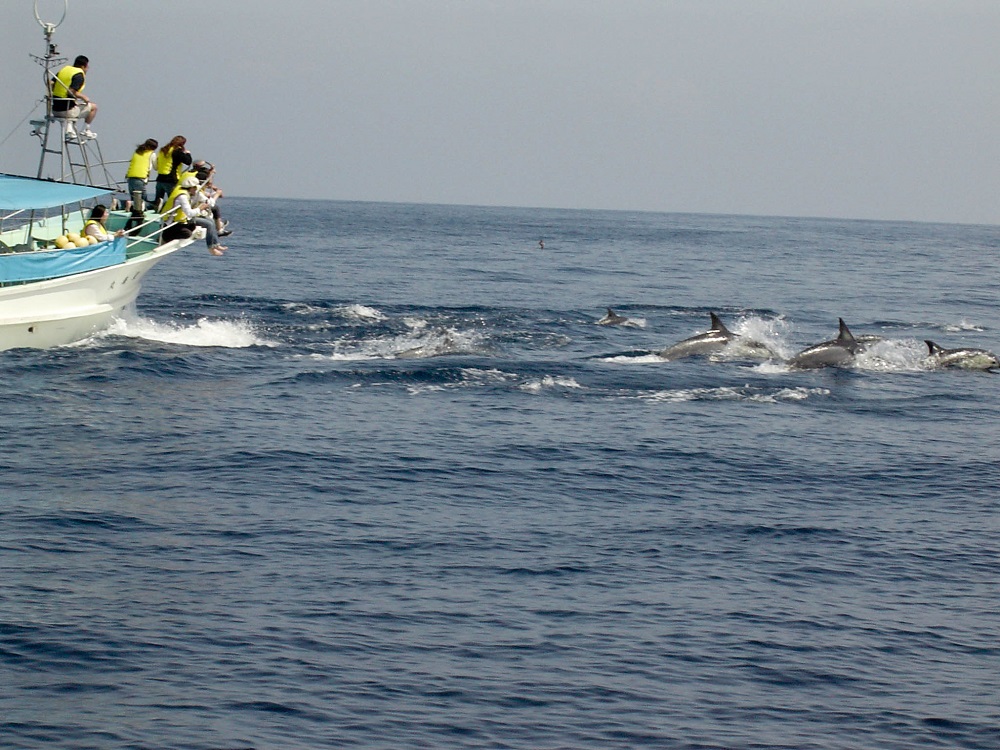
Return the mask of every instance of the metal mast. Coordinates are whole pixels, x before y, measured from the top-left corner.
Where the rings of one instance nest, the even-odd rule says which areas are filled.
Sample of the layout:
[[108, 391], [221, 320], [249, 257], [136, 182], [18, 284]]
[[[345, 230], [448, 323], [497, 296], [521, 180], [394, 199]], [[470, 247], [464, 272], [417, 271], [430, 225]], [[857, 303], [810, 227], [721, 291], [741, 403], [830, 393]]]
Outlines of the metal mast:
[[45, 42], [45, 52], [44, 56], [30, 55], [33, 60], [43, 67], [46, 109], [44, 119], [31, 121], [32, 129], [31, 134], [39, 138], [41, 150], [36, 178], [113, 188], [117, 185], [107, 169], [97, 138], [69, 137], [67, 127], [73, 120], [54, 114], [52, 107], [52, 81], [59, 68], [67, 62], [67, 58], [60, 56], [53, 40], [54, 31], [65, 19], [68, 9], [68, 0], [63, 0], [62, 15], [58, 22], [43, 21], [39, 13], [39, 0], [34, 1], [34, 13], [36, 20], [42, 28]]

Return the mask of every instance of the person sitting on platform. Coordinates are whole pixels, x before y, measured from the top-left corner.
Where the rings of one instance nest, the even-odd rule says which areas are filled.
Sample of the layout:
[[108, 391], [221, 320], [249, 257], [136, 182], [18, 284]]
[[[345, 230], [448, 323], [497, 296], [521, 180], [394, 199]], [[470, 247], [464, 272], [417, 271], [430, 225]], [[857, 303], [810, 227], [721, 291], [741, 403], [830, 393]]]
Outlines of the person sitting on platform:
[[[67, 65], [60, 69], [50, 83], [52, 116], [69, 120], [66, 129], [66, 140], [73, 141], [82, 138], [94, 139], [98, 136], [89, 128], [98, 111], [96, 103], [83, 94], [89, 62], [87, 56], [79, 55], [74, 61], [73, 65]], [[81, 134], [77, 133], [74, 123], [80, 117], [84, 118], [85, 128]], [[81, 101], [84, 106], [80, 106]]]
[[222, 219], [218, 200], [224, 196], [223, 192], [214, 182], [215, 166], [205, 160], [196, 160], [192, 166], [194, 172], [201, 184], [200, 193], [210, 208], [219, 236], [224, 237], [231, 235], [232, 231], [229, 227], [229, 222]]
[[121, 230], [111, 234], [106, 227], [106, 222], [108, 218], [108, 210], [106, 206], [99, 204], [94, 206], [89, 217], [84, 226], [84, 230], [83, 234], [88, 237], [93, 237], [99, 242], [104, 242], [123, 235], [125, 231]]
[[197, 178], [192, 175], [184, 178], [173, 190], [167, 200], [164, 212], [164, 219], [173, 222], [163, 231], [163, 241], [168, 241], [182, 237], [189, 237], [194, 226], [202, 226], [206, 232], [205, 238], [208, 249], [212, 255], [219, 256], [228, 248], [220, 244], [215, 222], [207, 216], [208, 212], [208, 203], [196, 199], [200, 184]]

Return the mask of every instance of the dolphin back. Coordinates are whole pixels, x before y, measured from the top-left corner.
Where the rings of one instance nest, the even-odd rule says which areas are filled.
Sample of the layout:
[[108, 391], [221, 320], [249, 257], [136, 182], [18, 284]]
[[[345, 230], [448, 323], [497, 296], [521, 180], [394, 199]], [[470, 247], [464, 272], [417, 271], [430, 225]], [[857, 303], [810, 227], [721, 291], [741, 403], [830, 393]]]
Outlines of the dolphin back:
[[1000, 367], [1000, 359], [993, 352], [978, 348], [966, 348], [946, 349], [929, 340], [925, 340], [929, 350], [928, 361], [939, 367], [968, 369], [969, 370], [993, 370]]
[[605, 316], [597, 322], [601, 325], [616, 325], [624, 323], [628, 320], [626, 317], [618, 315], [613, 309], [609, 307]]
[[678, 359], [691, 356], [710, 355], [720, 351], [726, 347], [736, 336], [730, 332], [714, 312], [710, 312], [711, 329], [707, 331], [683, 340], [659, 352], [659, 356], [666, 359]]
[[798, 369], [812, 369], [826, 367], [836, 367], [845, 366], [851, 363], [860, 346], [842, 318], [839, 318], [839, 332], [837, 338], [810, 347], [800, 352], [789, 361], [789, 366]]

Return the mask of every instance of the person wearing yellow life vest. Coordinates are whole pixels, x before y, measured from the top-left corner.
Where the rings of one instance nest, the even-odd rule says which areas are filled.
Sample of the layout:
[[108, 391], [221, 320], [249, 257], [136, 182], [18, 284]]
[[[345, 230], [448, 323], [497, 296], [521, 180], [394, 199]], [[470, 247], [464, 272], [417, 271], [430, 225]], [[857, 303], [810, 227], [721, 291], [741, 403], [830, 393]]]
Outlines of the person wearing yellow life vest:
[[184, 136], [179, 135], [174, 137], [164, 146], [157, 153], [155, 162], [157, 171], [156, 186], [154, 201], [160, 206], [162, 200], [168, 196], [180, 180], [180, 174], [186, 166], [190, 166], [192, 162], [191, 154], [186, 148], [186, 140]]
[[108, 216], [108, 210], [103, 204], [97, 204], [91, 211], [90, 218], [85, 222], [83, 234], [89, 237], [93, 237], [99, 242], [106, 241], [125, 234], [122, 229], [114, 233], [110, 233], [105, 226]]
[[146, 187], [155, 156], [158, 143], [155, 139], [150, 138], [137, 146], [131, 158], [126, 173], [127, 187], [131, 202], [131, 214], [125, 226], [125, 231], [131, 233], [132, 229], [143, 224], [145, 208], [148, 198], [146, 194]]
[[210, 254], [220, 257], [227, 248], [220, 244], [215, 222], [206, 215], [208, 205], [198, 194], [200, 184], [196, 176], [187, 176], [177, 184], [168, 197], [164, 207], [163, 216], [165, 222], [170, 222], [162, 234], [164, 243], [174, 239], [190, 237], [194, 226], [199, 226], [205, 228], [205, 240]]
[[[97, 113], [97, 104], [83, 93], [85, 86], [89, 60], [86, 56], [81, 55], [76, 57], [73, 64], [62, 67], [50, 82], [52, 116], [69, 120], [66, 130], [66, 140], [76, 140], [81, 137], [93, 139], [97, 137], [90, 127]], [[77, 133], [74, 123], [80, 117], [84, 118], [85, 128], [81, 134]]]
[[133, 207], [140, 211], [144, 209], [144, 205], [147, 200], [146, 193], [146, 187], [153, 162], [158, 143], [155, 139], [150, 138], [137, 146], [131, 158], [126, 174], [128, 191], [133, 202]]

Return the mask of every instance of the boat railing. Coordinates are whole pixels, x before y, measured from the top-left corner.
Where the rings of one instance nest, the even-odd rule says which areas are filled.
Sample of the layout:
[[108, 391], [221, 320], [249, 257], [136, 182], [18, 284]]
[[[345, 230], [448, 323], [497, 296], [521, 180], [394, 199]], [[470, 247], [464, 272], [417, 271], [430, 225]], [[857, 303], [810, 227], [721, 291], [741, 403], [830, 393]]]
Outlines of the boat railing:
[[[47, 217], [31, 216], [28, 211], [21, 209], [0, 216], [0, 250], [0, 254], [57, 250], [55, 241], [58, 236], [67, 234], [67, 212]], [[135, 223], [138, 218], [129, 211], [114, 210], [109, 213], [107, 228], [111, 234], [123, 229], [126, 239], [126, 252], [128, 260], [152, 252], [163, 243], [163, 232], [173, 223], [169, 218], [172, 211], [162, 213], [147, 212]], [[88, 208], [80, 206], [80, 219], [69, 223], [78, 227], [77, 232], [81, 232]], [[9, 226], [12, 220], [17, 226], [4, 229], [4, 222]], [[49, 227], [53, 219], [56, 223]]]
[[[153, 213], [144, 216], [144, 221], [137, 225], [130, 227], [126, 232], [126, 253], [128, 259], [149, 252], [162, 243], [162, 234], [171, 223], [164, 220], [167, 214]], [[122, 219], [122, 212], [113, 212], [113, 216], [116, 217], [116, 223]]]

